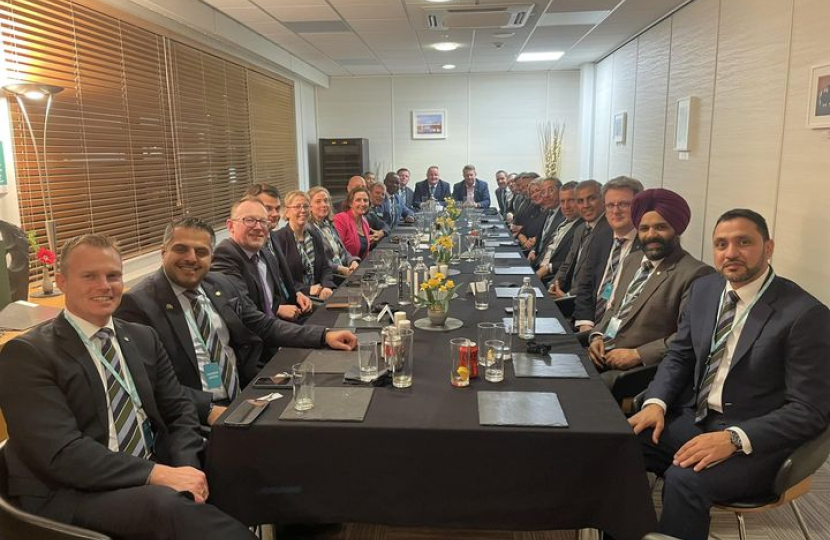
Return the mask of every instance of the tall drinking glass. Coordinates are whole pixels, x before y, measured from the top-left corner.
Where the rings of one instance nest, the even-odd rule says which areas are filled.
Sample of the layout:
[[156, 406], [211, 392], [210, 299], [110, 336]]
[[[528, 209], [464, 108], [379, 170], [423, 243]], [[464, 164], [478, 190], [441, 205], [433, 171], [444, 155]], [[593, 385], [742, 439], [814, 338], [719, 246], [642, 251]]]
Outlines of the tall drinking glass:
[[489, 340], [484, 342], [482, 351], [480, 353], [479, 358], [483, 358], [484, 371], [485, 380], [495, 383], [502, 382], [504, 378], [504, 361], [503, 356], [504, 342], [500, 340]]
[[502, 357], [504, 361], [512, 360], [512, 334], [507, 329], [507, 324], [500, 322], [494, 323], [494, 327], [491, 339], [499, 340], [503, 342], [504, 344]]
[[375, 340], [369, 341], [358, 341], [359, 368], [360, 378], [362, 382], [370, 382], [374, 380], [378, 377], [378, 369], [380, 354], [380, 349], [381, 345], [379, 341]]
[[399, 341], [393, 342], [389, 364], [391, 368], [393, 379], [393, 386], [397, 388], [406, 388], [412, 386], [413, 376], [413, 363], [414, 359], [413, 350], [413, 339], [414, 333], [412, 329], [401, 328], [398, 332]]
[[292, 365], [292, 378], [294, 402], [294, 408], [298, 411], [305, 411], [314, 408], [314, 371], [315, 367], [312, 363], [304, 362]]
[[363, 321], [370, 321], [374, 320], [372, 312], [372, 307], [375, 300], [379, 293], [379, 281], [376, 273], [367, 273], [361, 280], [361, 293], [367, 304], [368, 308], [367, 315], [363, 317]]
[[456, 387], [465, 387], [469, 386], [471, 376], [473, 368], [471, 360], [474, 362], [478, 360], [473, 359], [471, 353], [473, 342], [466, 338], [455, 338], [450, 340], [450, 383]]
[[[490, 273], [486, 266], [479, 266], [475, 271], [475, 275], [473, 285], [474, 293], [475, 310], [485, 310], [489, 308], [490, 292]], [[480, 339], [478, 343], [482, 343]]]

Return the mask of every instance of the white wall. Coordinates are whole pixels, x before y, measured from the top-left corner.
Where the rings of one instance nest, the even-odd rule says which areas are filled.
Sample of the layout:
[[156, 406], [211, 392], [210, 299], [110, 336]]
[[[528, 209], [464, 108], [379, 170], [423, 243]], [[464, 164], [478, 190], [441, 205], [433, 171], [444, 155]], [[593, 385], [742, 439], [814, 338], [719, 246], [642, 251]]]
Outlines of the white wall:
[[[549, 119], [565, 122], [564, 144], [560, 177], [565, 181], [580, 178], [580, 72], [562, 72], [509, 74], [469, 74], [395, 77], [331, 78], [329, 88], [317, 88], [318, 135], [322, 138], [369, 138], [371, 168], [387, 171], [407, 166], [412, 172], [413, 181], [422, 180], [429, 165], [439, 165], [443, 178], [451, 184], [461, 180], [462, 167], [469, 163], [476, 165], [479, 178], [487, 181], [495, 191], [494, 173], [501, 168], [510, 171], [543, 170], [538, 131], [539, 123]], [[411, 138], [411, 111], [418, 109], [446, 109], [448, 136], [446, 140], [415, 140]]]
[[[830, 167], [830, 138], [826, 132], [806, 128], [808, 77], [811, 66], [830, 64], [830, 47], [826, 39], [826, 22], [830, 20], [830, 2], [823, 0], [697, 0], [602, 61], [596, 68], [596, 83], [593, 168], [599, 181], [621, 174], [633, 175], [649, 187], [663, 186], [683, 194], [692, 208], [692, 222], [682, 241], [690, 253], [712, 262], [710, 236], [718, 215], [733, 207], [750, 207], [766, 217], [776, 242], [773, 264], [780, 275], [791, 278], [825, 302], [830, 303], [830, 243], [825, 235], [830, 228], [830, 195], [826, 184]], [[676, 100], [693, 96], [689, 153], [686, 157], [674, 151]], [[628, 130], [626, 144], [614, 143], [610, 134], [613, 116], [622, 110], [628, 113]]]

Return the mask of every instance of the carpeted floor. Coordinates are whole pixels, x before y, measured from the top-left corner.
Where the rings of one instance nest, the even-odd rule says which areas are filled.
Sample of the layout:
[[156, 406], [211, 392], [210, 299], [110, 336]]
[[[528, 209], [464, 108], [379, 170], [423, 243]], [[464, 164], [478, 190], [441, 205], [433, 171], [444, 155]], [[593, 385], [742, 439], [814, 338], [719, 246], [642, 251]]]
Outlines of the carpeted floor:
[[[349, 523], [313, 531], [293, 526], [277, 532], [277, 540], [313, 539], [318, 540], [511, 540], [575, 540], [575, 531], [535, 531], [529, 532], [464, 530], [392, 527], [379, 525]], [[811, 534], [814, 540], [830, 540], [830, 460], [814, 476], [811, 492], [799, 499], [798, 503]], [[749, 540], [804, 540], [790, 507], [787, 505], [764, 513], [745, 515]], [[739, 540], [737, 524], [734, 514], [715, 510], [712, 514], [712, 524], [710, 540]], [[659, 512], [660, 508], [659, 493], [655, 493], [655, 504]]]

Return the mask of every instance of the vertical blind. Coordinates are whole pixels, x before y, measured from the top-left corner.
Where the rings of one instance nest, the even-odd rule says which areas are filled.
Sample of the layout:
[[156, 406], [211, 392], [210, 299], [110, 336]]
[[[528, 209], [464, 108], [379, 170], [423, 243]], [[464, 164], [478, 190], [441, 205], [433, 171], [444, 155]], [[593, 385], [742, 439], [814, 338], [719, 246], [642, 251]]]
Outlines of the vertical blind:
[[[48, 122], [43, 189], [40, 181], [34, 149], [22, 115], [13, 98], [9, 100], [12, 113], [15, 164], [23, 229], [35, 231], [40, 245], [45, 245], [46, 197], [50, 200], [57, 227], [57, 246], [74, 235], [97, 231], [116, 237], [126, 257], [158, 249], [164, 228], [172, 218], [186, 214], [203, 218], [215, 226], [223, 224], [230, 206], [254, 180], [274, 183], [282, 190], [297, 188], [297, 175], [293, 83], [266, 75], [69, 0], [0, 0], [0, 29], [8, 79], [61, 86], [66, 90], [55, 96]], [[44, 102], [25, 102], [40, 149], [43, 145]]]

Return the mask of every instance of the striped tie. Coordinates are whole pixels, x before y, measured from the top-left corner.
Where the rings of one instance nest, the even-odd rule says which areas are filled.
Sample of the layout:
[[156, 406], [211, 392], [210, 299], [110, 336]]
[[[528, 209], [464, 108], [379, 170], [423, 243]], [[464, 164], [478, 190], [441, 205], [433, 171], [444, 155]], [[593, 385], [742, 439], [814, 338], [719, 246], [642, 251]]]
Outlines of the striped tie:
[[708, 413], [708, 398], [722, 360], [725, 355], [727, 339], [721, 339], [729, 333], [732, 327], [739, 297], [735, 291], [728, 291], [728, 299], [724, 302], [715, 333], [715, 342], [720, 344], [711, 354], [708, 359], [705, 372], [700, 384], [696, 402], [696, 410], [695, 423], [700, 423], [705, 419]]
[[223, 384], [231, 401], [235, 398], [239, 390], [238, 379], [234, 364], [230, 361], [217, 333], [214, 329], [209, 316], [200, 301], [201, 295], [198, 291], [187, 290], [183, 293], [189, 299], [196, 325], [207, 348], [207, 352], [211, 362], [219, 364]]
[[[630, 312], [635, 302], [644, 288], [652, 270], [654, 267], [651, 261], [645, 260], [638, 272], [628, 287], [616, 317], [620, 322], [621, 326], [625, 319]], [[606, 350], [613, 348], [613, 343], [614, 337], [605, 336], [606, 347], [605, 345]]]
[[[118, 443], [119, 450], [129, 455], [143, 458], [147, 456], [147, 447], [141, 433], [137, 415], [137, 410], [128, 392], [124, 389], [110, 370], [105, 369], [107, 391]], [[101, 341], [101, 351], [104, 358], [110, 365], [113, 371], [121, 376], [122, 380], [126, 380], [121, 358], [112, 343], [113, 331], [108, 328], [102, 328], [94, 335]]]
[[611, 254], [607, 273], [600, 287], [596, 302], [595, 315], [594, 321], [597, 322], [601, 320], [607, 307], [607, 299], [603, 298], [603, 293], [610, 284], [613, 284], [620, 266], [622, 247], [627, 238], [615, 238], [615, 242]]

